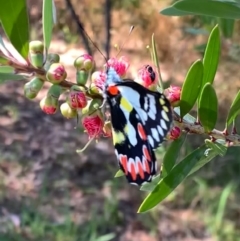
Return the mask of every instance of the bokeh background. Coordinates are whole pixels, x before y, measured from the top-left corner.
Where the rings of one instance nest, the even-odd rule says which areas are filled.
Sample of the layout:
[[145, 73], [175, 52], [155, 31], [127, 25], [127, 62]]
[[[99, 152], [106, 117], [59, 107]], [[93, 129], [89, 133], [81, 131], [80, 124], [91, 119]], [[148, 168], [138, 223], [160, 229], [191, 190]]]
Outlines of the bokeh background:
[[[78, 154], [74, 151], [84, 146], [89, 139], [75, 120], [66, 120], [58, 113], [51, 117], [44, 114], [39, 107], [39, 102], [46, 92], [45, 88], [34, 101], [27, 100], [23, 95], [23, 81], [0, 85], [0, 241], [159, 241], [213, 241], [218, 240], [231, 241], [240, 240], [240, 208], [239, 201], [240, 148], [230, 148], [224, 158], [216, 158], [195, 174], [186, 180], [162, 203], [148, 213], [137, 214], [137, 209], [147, 194], [128, 184], [124, 177], [113, 178], [118, 168], [111, 140], [103, 139], [91, 144], [84, 153]], [[110, 56], [115, 57], [118, 51], [113, 46], [126, 42], [120, 54], [127, 56], [130, 62], [129, 77], [133, 77], [142, 65], [151, 62], [149, 52], [146, 47], [151, 41], [151, 35], [155, 34], [161, 66], [161, 70], [166, 86], [170, 84], [181, 85], [192, 62], [203, 56], [203, 52], [209, 33], [218, 20], [208, 17], [168, 17], [160, 15], [159, 11], [172, 2], [165, 0], [121, 0], [112, 1], [111, 15], [112, 19], [110, 50]], [[218, 128], [222, 131], [229, 106], [240, 86], [239, 24], [235, 23], [234, 34], [230, 38], [222, 37], [222, 50], [220, 62], [215, 81], [215, 85], [219, 99], [219, 109]], [[74, 82], [75, 76], [73, 65], [75, 58], [85, 52], [87, 47], [84, 43], [81, 34], [65, 0], [55, 0], [58, 17], [50, 52], [61, 54], [61, 60], [68, 72], [68, 79]], [[104, 53], [106, 42], [106, 22], [105, 1], [81, 0], [71, 0], [74, 9], [89, 36]], [[32, 1], [28, 0], [32, 40], [42, 40], [41, 27], [41, 0]], [[203, 142], [206, 136], [188, 136], [181, 154], [183, 157]], [[99, 69], [104, 63], [104, 59], [89, 41], [88, 43]], [[156, 153], [160, 164], [166, 145]], [[135, 30], [127, 37], [131, 25], [135, 25]]]

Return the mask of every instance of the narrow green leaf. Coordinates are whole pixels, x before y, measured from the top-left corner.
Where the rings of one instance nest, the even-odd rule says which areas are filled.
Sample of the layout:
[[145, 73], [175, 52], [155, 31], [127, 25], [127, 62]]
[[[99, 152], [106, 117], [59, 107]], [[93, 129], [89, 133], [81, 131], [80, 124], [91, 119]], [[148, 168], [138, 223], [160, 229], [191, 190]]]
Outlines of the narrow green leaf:
[[12, 44], [15, 48], [22, 56], [26, 60], [28, 55], [29, 41], [29, 27], [28, 16], [27, 11], [26, 0], [0, 0], [0, 17], [1, 23], [7, 36]]
[[211, 142], [213, 141], [206, 139], [208, 140], [205, 140], [206, 145], [217, 153], [218, 155], [223, 156], [225, 155], [227, 151], [227, 147], [225, 145], [215, 142]]
[[54, 23], [54, 17], [53, 12], [54, 14], [54, 8], [53, 4], [54, 4], [53, 0], [43, 0], [43, 6], [42, 15], [43, 13], [42, 20], [43, 32], [44, 42], [45, 48], [48, 49], [50, 45], [52, 36], [52, 31]]
[[22, 75], [20, 75], [9, 73], [0, 73], [0, 84], [4, 83], [8, 81], [15, 80], [15, 81], [18, 80], [22, 80], [26, 77]]
[[156, 45], [154, 35], [153, 33], [152, 38], [152, 53], [153, 61], [157, 69], [159, 80], [159, 85], [162, 93], [163, 87], [163, 81], [161, 75], [159, 60], [157, 53]]
[[204, 128], [206, 132], [209, 132], [213, 130], [216, 124], [218, 115], [218, 101], [216, 93], [213, 87], [210, 83], [207, 83], [203, 88], [199, 101], [198, 112], [199, 117], [200, 121]]
[[13, 67], [9, 66], [0, 66], [0, 73], [14, 73], [14, 71], [15, 71]]
[[206, 147], [205, 145], [200, 147], [195, 150], [176, 165], [174, 167], [168, 175], [160, 181], [154, 189], [145, 199], [139, 208], [138, 212], [145, 212], [149, 210], [154, 207], [163, 200], [182, 182], [188, 175], [192, 169], [201, 158], [204, 154]]
[[219, 18], [218, 23], [219, 21], [219, 26], [224, 37], [227, 38], [232, 38], [234, 29], [235, 21], [234, 19], [227, 19]]
[[201, 88], [202, 84], [203, 70], [203, 65], [201, 61], [202, 60], [198, 60], [194, 63], [193, 63], [188, 72], [183, 85], [181, 93], [180, 102], [180, 108], [181, 118], [185, 115], [191, 110], [195, 103], [199, 95]]
[[231, 124], [240, 112], [240, 92], [239, 90], [235, 98], [232, 103], [227, 117], [226, 124], [225, 123], [226, 128]]
[[154, 176], [151, 182], [144, 183], [141, 187], [140, 189], [141, 191], [145, 191], [149, 192], [153, 191], [159, 181], [160, 181], [162, 177], [159, 173], [158, 175]]
[[210, 34], [206, 48], [204, 55], [203, 62], [204, 69], [203, 82], [203, 86], [207, 83], [213, 83], [217, 68], [219, 60], [220, 52], [220, 34], [218, 25], [214, 27]]
[[211, 0], [181, 0], [176, 2], [172, 5], [162, 10], [160, 13], [165, 15], [172, 16], [196, 15], [203, 15], [222, 18], [233, 19], [239, 19], [240, 17], [240, 4], [233, 1]]
[[191, 171], [188, 175], [189, 176], [197, 171], [209, 162], [215, 157], [219, 154], [215, 152], [215, 151], [210, 148], [206, 150], [204, 154], [200, 159], [198, 162], [197, 161], [194, 167], [193, 167]]
[[174, 140], [168, 148], [163, 158], [162, 171], [162, 176], [163, 178], [168, 175], [174, 166], [178, 157], [179, 157], [180, 150], [186, 138], [186, 134], [182, 134], [177, 140]]
[[125, 175], [123, 171], [119, 169], [116, 173], [114, 177], [115, 178], [120, 177]]
[[[196, 118], [191, 115], [189, 113], [187, 114], [183, 117], [183, 120], [187, 121], [188, 123], [193, 124], [196, 122]], [[175, 107], [174, 110], [174, 112], [180, 116], [180, 107]]]

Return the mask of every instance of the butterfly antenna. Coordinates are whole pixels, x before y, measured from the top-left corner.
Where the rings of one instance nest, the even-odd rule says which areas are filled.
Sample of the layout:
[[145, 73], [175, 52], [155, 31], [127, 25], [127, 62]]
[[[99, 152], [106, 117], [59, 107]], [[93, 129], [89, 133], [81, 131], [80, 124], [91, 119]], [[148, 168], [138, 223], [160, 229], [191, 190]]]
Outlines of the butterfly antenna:
[[131, 26], [131, 27], [129, 31], [128, 35], [125, 40], [120, 47], [118, 52], [116, 56], [116, 57], [119, 56], [119, 55], [121, 52], [124, 46], [129, 38], [129, 37], [134, 29], [135, 27], [136, 26]]
[[86, 36], [88, 39], [92, 44], [99, 52], [102, 56], [107, 63], [107, 59], [103, 53], [99, 48], [97, 45], [91, 38], [85, 30], [82, 24], [80, 22], [80, 26], [83, 32]]

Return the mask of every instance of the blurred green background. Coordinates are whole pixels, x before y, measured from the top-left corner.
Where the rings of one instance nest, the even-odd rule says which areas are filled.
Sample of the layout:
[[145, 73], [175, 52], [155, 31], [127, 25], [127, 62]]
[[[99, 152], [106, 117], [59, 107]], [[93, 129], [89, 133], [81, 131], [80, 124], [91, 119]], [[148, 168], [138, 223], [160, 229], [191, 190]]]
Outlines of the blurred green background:
[[[143, 199], [147, 194], [128, 184], [124, 177], [113, 179], [118, 167], [111, 140], [103, 139], [96, 143], [92, 143], [84, 153], [78, 154], [74, 151], [84, 146], [88, 139], [83, 130], [74, 128], [78, 125], [77, 120], [66, 120], [58, 113], [53, 116], [47, 116], [39, 109], [39, 100], [46, 94], [46, 89], [32, 102], [23, 97], [23, 82], [0, 85], [0, 181], [0, 241], [110, 241], [211, 241], [218, 240], [231, 241], [240, 240], [240, 213], [239, 198], [240, 148], [229, 148], [227, 155], [223, 158], [217, 158], [186, 180], [160, 205], [148, 213], [139, 214], [135, 213]], [[152, 32], [154, 33], [160, 58], [162, 75], [166, 85], [172, 84], [181, 85], [191, 63], [201, 57], [210, 31], [219, 20], [208, 17], [162, 17], [158, 12], [172, 2], [165, 0], [132, 0], [112, 1], [111, 56], [117, 56], [116, 43], [119, 47], [125, 41], [121, 54], [128, 57], [131, 65], [129, 76], [134, 76], [140, 66], [150, 62], [150, 56], [146, 46], [150, 44]], [[222, 50], [219, 68], [216, 76], [215, 85], [219, 99], [219, 119], [218, 128], [222, 131], [229, 106], [240, 85], [239, 56], [239, 24], [235, 22], [234, 28], [226, 27], [228, 34], [223, 27]], [[69, 80], [74, 81], [75, 72], [73, 66], [74, 59], [84, 52], [84, 46], [76, 23], [64, 0], [56, 0], [58, 21], [55, 30], [50, 52], [61, 54], [61, 62], [66, 66]], [[105, 1], [81, 0], [71, 0], [74, 8], [89, 35], [102, 51], [106, 43], [106, 31], [104, 5]], [[32, 40], [42, 39], [41, 28], [41, 0], [32, 1], [28, 0]], [[180, 155], [184, 156], [204, 141], [203, 136], [189, 135]], [[104, 59], [90, 43], [98, 68], [104, 64]], [[166, 145], [156, 152], [160, 164]], [[125, 40], [131, 25], [136, 27], [130, 37]]]

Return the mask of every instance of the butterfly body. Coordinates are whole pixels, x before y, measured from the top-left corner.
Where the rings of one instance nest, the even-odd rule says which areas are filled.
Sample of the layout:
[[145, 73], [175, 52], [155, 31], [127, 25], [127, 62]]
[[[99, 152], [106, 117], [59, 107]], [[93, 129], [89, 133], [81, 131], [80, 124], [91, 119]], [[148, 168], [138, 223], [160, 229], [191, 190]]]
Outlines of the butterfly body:
[[169, 130], [171, 125], [172, 119], [171, 107], [169, 102], [163, 94], [149, 90], [137, 83], [130, 80], [122, 80], [117, 74], [113, 68], [109, 68], [104, 92], [104, 96], [110, 106], [113, 140], [116, 155], [119, 162], [119, 166], [126, 176], [129, 182], [135, 184], [140, 185], [146, 182], [151, 182], [152, 176], [156, 174], [156, 159], [154, 151], [163, 141]]

